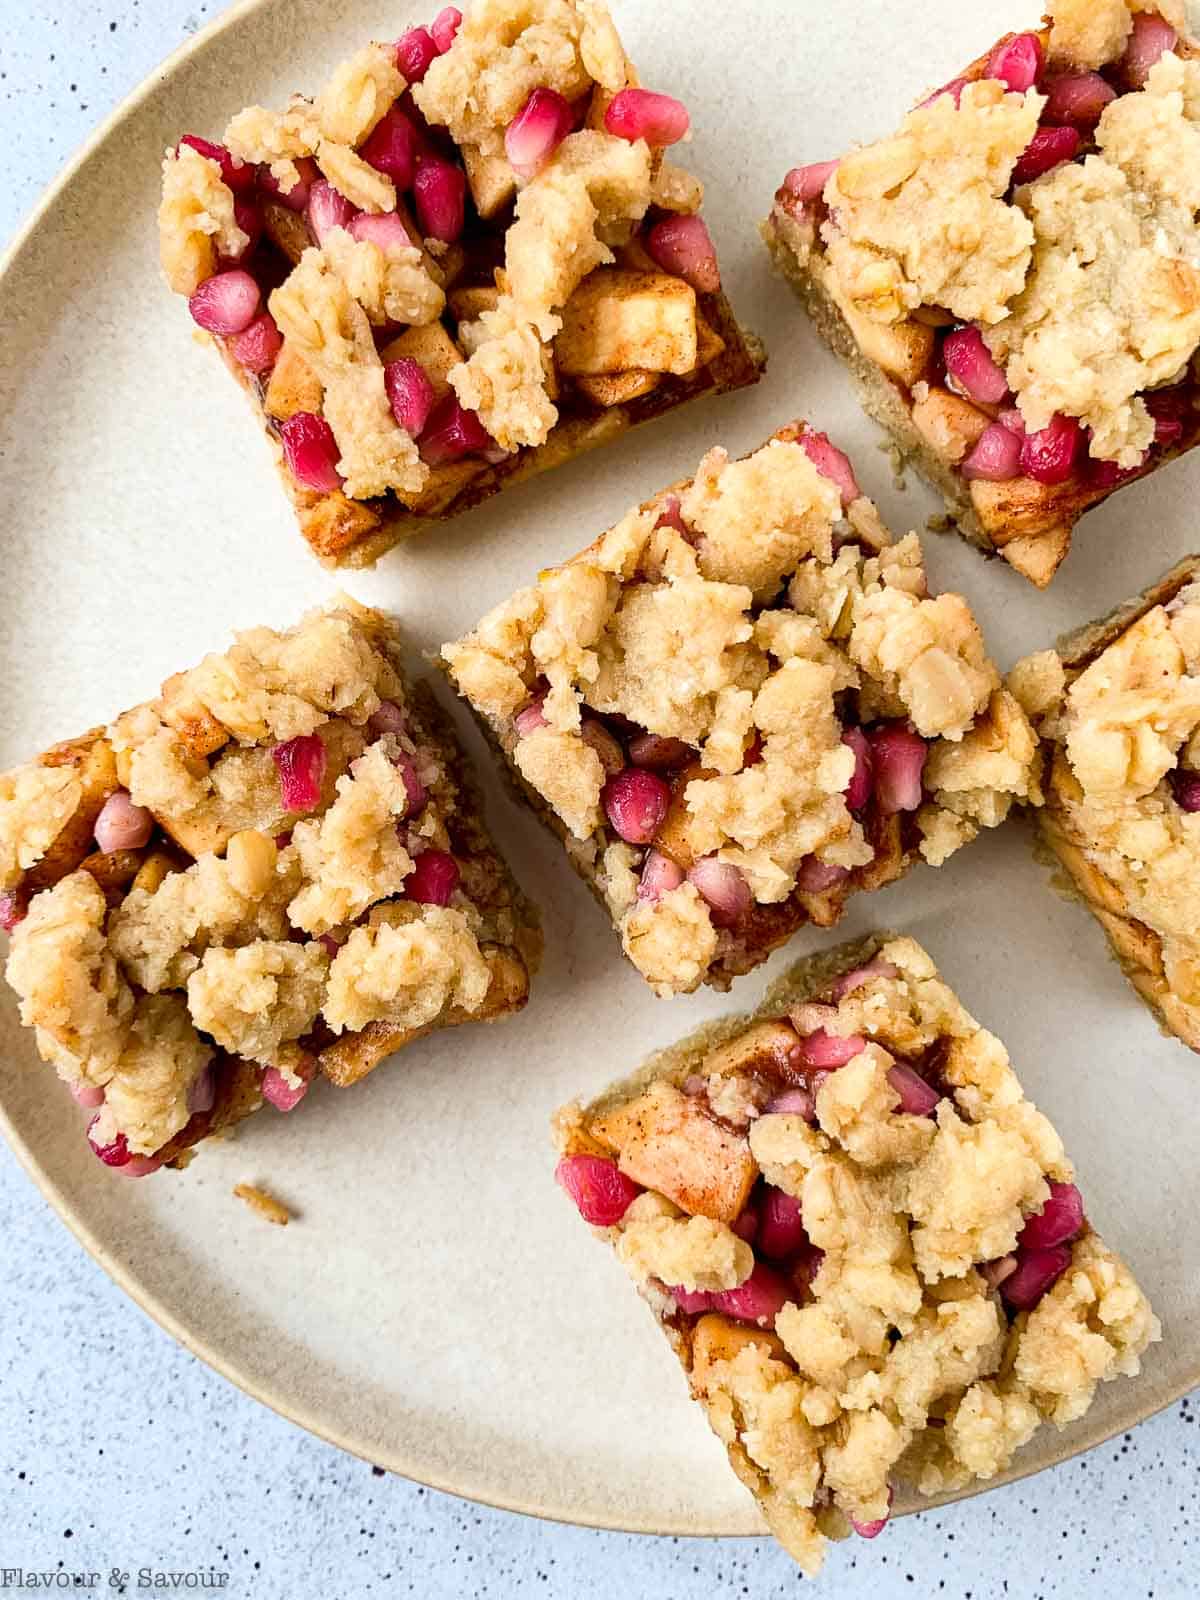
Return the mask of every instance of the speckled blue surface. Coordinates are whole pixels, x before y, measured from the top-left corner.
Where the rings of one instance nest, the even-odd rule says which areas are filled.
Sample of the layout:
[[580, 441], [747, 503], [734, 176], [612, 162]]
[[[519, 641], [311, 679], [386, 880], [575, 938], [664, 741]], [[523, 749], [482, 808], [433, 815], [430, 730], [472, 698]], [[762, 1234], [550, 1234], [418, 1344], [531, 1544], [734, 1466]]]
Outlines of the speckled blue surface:
[[[7, 1151], [0, 1146], [0, 1236], [4, 1241], [4, 1295], [0, 1329], [0, 1595], [21, 1593], [13, 1568], [40, 1580], [42, 1574], [97, 1574], [92, 1593], [161, 1593], [177, 1590], [298, 1600], [415, 1595], [427, 1600], [552, 1596], [573, 1600], [779, 1596], [795, 1593], [801, 1580], [785, 1556], [766, 1541], [652, 1540], [559, 1527], [488, 1510], [390, 1478], [308, 1436], [252, 1402], [174, 1345], [112, 1285], [60, 1225]], [[1175, 1600], [1200, 1595], [1200, 1449], [1197, 1395], [1097, 1451], [1029, 1481], [935, 1514], [898, 1523], [871, 1547], [844, 1545], [833, 1551], [820, 1590], [829, 1597], [938, 1595], [960, 1600], [1080, 1600], [1085, 1594]], [[0, 237], [7, 237], [72, 150], [113, 105], [218, 8], [172, 0], [30, 0], [5, 16], [0, 56], [0, 147], [5, 153], [5, 180], [0, 189]], [[168, 1575], [157, 1589], [139, 1583], [139, 1568]], [[298, 21], [318, 8], [297, 4]]]

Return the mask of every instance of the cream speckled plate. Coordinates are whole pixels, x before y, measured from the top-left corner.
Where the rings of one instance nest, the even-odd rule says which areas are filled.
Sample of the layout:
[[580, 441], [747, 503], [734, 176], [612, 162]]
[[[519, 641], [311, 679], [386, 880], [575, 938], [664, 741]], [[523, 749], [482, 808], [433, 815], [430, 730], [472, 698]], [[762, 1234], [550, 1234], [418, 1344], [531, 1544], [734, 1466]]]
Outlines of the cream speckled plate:
[[[759, 1519], [686, 1393], [673, 1357], [610, 1254], [594, 1243], [550, 1180], [549, 1114], [730, 1005], [752, 1007], [784, 953], [732, 994], [656, 1002], [619, 958], [607, 926], [550, 841], [489, 782], [494, 828], [547, 919], [548, 959], [527, 1012], [501, 1027], [457, 1030], [422, 1042], [348, 1093], [324, 1085], [287, 1121], [267, 1110], [181, 1175], [120, 1183], [87, 1154], [79, 1112], [21, 1035], [7, 988], [0, 1003], [0, 1105], [8, 1138], [65, 1221], [130, 1294], [191, 1349], [264, 1402], [343, 1447], [404, 1474], [498, 1505], [604, 1526], [681, 1533], [755, 1533]], [[214, 135], [241, 105], [312, 87], [362, 39], [394, 36], [418, 16], [411, 1], [344, 0], [322, 21], [285, 0], [248, 0], [199, 36], [126, 104], [47, 196], [0, 271], [6, 369], [0, 381], [0, 548], [8, 580], [0, 597], [0, 669], [6, 692], [0, 766], [104, 719], [247, 624], [288, 622], [335, 587], [302, 546], [245, 401], [158, 278], [154, 226], [160, 152], [184, 130]], [[885, 131], [918, 88], [947, 78], [1007, 26], [1035, 21], [1034, 3], [926, 1], [918, 15], [898, 0], [831, 9], [817, 0], [745, 0], [737, 8], [685, 0], [615, 0], [619, 24], [644, 80], [685, 97], [698, 132], [688, 156], [708, 183], [708, 211], [735, 306], [769, 343], [771, 371], [758, 390], [699, 404], [497, 501], [346, 581], [356, 596], [398, 611], [422, 650], [455, 635], [535, 570], [572, 551], [719, 441], [740, 453], [802, 409], [846, 447], [893, 528], [920, 526], [934, 504], [923, 489], [897, 493], [877, 438], [785, 289], [771, 278], [754, 228], [785, 168]], [[1018, 1459], [1026, 1472], [1113, 1434], [1200, 1382], [1200, 1278], [1178, 1222], [1200, 1206], [1200, 1062], [1158, 1033], [1106, 956], [1096, 925], [1052, 894], [1017, 825], [876, 898], [857, 897], [846, 934], [884, 920], [921, 938], [975, 1014], [1005, 1036], [1028, 1089], [1064, 1132], [1097, 1226], [1133, 1263], [1167, 1330], [1140, 1380], [1109, 1385], [1087, 1420], [1061, 1435], [1046, 1430]], [[934, 578], [972, 598], [1002, 664], [1137, 590], [1198, 541], [1192, 520], [1200, 458], [1128, 489], [1090, 517], [1049, 597], [952, 540], [930, 540]], [[237, 1180], [262, 1180], [299, 1212], [286, 1232], [269, 1228], [229, 1195]]]

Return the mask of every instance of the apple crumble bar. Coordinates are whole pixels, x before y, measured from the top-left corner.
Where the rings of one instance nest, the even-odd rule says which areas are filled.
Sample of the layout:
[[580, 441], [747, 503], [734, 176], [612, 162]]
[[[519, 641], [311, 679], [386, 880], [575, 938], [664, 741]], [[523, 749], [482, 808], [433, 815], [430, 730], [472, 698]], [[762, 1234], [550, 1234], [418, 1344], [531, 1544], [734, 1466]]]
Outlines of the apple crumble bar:
[[772, 1531], [807, 1574], [817, 1572], [829, 1537], [878, 1535], [888, 1519], [894, 1483], [934, 1496], [997, 1475], [1044, 1421], [1063, 1426], [1085, 1414], [1100, 1382], [1138, 1372], [1140, 1355], [1159, 1335], [1157, 1320], [1131, 1274], [1091, 1228], [1059, 1135], [1024, 1095], [1002, 1044], [968, 1014], [911, 938], [876, 938], [801, 962], [776, 984], [757, 1013], [716, 1023], [652, 1057], [638, 1074], [585, 1107], [570, 1104], [555, 1117], [559, 1183], [614, 1250], [659, 1320], [738, 1476], [755, 1496]]
[[1014, 800], [1040, 800], [1038, 743], [1021, 708], [1000, 682], [968, 605], [956, 594], [929, 595], [916, 534], [893, 543], [842, 452], [804, 423], [793, 423], [741, 461], [712, 449], [693, 478], [644, 502], [578, 556], [542, 575], [442, 652], [451, 677], [501, 752], [525, 797], [563, 840], [573, 865], [611, 914], [627, 955], [659, 995], [730, 985], [806, 922], [832, 926], [852, 892], [891, 883], [920, 857], [936, 866], [979, 831], [1003, 822]]
[[1060, 641], [1058, 647], [1028, 657], [1014, 668], [1009, 681], [1045, 743], [1047, 758], [1046, 803], [1039, 819], [1040, 836], [1066, 873], [1068, 883], [1099, 920], [1125, 973], [1167, 1031], [1200, 1052], [1200, 697], [1200, 556], [1187, 558], [1135, 600]]
[[131, 1176], [186, 1163], [192, 1146], [270, 1102], [282, 1112], [295, 1109], [318, 1069], [337, 1085], [352, 1084], [395, 1050], [436, 1027], [503, 1017], [523, 1007], [542, 946], [536, 916], [494, 848], [482, 821], [479, 797], [449, 722], [424, 684], [409, 684], [402, 674], [399, 631], [385, 616], [344, 597], [283, 633], [262, 627], [241, 633], [233, 648], [165, 681], [158, 697], [0, 777], [0, 923], [12, 934], [6, 973], [40, 1053], [92, 1113], [87, 1140], [103, 1162]]
[[231, 120], [219, 144], [189, 134], [165, 155], [159, 225], [162, 268], [259, 409], [304, 536], [326, 565], [366, 566], [397, 541], [705, 392], [725, 392], [757, 381], [765, 362], [760, 343], [740, 329], [723, 293], [715, 249], [701, 216], [702, 184], [665, 154], [690, 131], [683, 104], [640, 86], [602, 0], [480, 0], [465, 19], [453, 6], [393, 43], [370, 43], [341, 65], [314, 100], [295, 95], [281, 112], [252, 105]]
[[1048, 584], [1067, 551], [1076, 519], [1116, 488], [1191, 448], [1200, 436], [1200, 398], [1194, 373], [1200, 324], [1200, 48], [1186, 36], [1183, 0], [1056, 0], [1041, 31], [1010, 35], [908, 114], [895, 136], [787, 174], [764, 228], [765, 241], [826, 340], [852, 370], [866, 407], [943, 496], [962, 533], [1041, 587]]

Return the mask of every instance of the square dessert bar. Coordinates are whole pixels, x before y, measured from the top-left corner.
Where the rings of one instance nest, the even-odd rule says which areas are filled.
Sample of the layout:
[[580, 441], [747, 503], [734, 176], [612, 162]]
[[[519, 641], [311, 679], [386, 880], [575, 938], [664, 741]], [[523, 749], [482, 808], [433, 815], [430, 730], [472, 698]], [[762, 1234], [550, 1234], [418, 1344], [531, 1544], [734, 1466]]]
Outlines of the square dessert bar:
[[165, 277], [213, 340], [261, 415], [305, 538], [326, 565], [366, 566], [399, 540], [706, 392], [724, 392], [758, 381], [765, 361], [759, 341], [741, 330], [722, 291], [716, 252], [700, 213], [703, 185], [663, 153], [689, 134], [689, 114], [678, 100], [640, 87], [602, 0], [482, 0], [465, 19], [453, 6], [391, 44], [368, 44], [340, 66], [315, 100], [295, 95], [281, 112], [253, 105], [232, 118], [219, 145], [188, 134], [165, 157], [159, 227]]
[[559, 1183], [614, 1249], [659, 1320], [738, 1476], [755, 1496], [772, 1531], [808, 1574], [820, 1568], [826, 1537], [878, 1535], [889, 1517], [894, 1483], [939, 1495], [999, 1474], [1044, 1421], [1063, 1426], [1086, 1413], [1099, 1382], [1139, 1371], [1139, 1355], [1159, 1336], [1157, 1320], [1128, 1270], [1092, 1230], [1060, 1137], [1023, 1093], [1001, 1042], [971, 1018], [911, 938], [875, 938], [809, 959], [780, 979], [756, 1014], [719, 1021], [649, 1059], [640, 1072], [587, 1106], [569, 1105], [555, 1117]]
[[823, 336], [855, 376], [865, 406], [942, 495], [961, 532], [1042, 588], [1066, 554], [1077, 518], [1117, 488], [1190, 449], [1200, 437], [1200, 398], [1193, 361], [1200, 343], [1200, 47], [1186, 36], [1181, 0], [1058, 0], [1041, 31], [1010, 35], [908, 115], [895, 136], [787, 174], [764, 228], [766, 242]]
[[1188, 557], [1128, 605], [1017, 664], [1009, 681], [1044, 740], [1047, 757], [1046, 805], [1038, 820], [1040, 836], [1066, 872], [1068, 885], [1097, 916], [1126, 975], [1169, 1032], [1200, 1052], [1200, 724], [1200, 556]]
[[318, 1069], [337, 1085], [353, 1084], [392, 1052], [434, 1028], [503, 1017], [523, 1007], [542, 946], [536, 918], [492, 844], [481, 818], [480, 799], [448, 720], [424, 684], [410, 685], [401, 672], [399, 630], [384, 616], [344, 598], [284, 633], [261, 627], [240, 634], [233, 648], [167, 680], [158, 697], [0, 777], [0, 922], [12, 934], [6, 974], [39, 1050], [92, 1115], [87, 1140], [103, 1162], [131, 1176], [186, 1163], [193, 1145], [269, 1103], [286, 1112], [297, 1106]]
[[652, 497], [576, 556], [492, 611], [468, 636], [442, 649], [451, 676], [504, 756], [524, 796], [564, 842], [571, 862], [611, 915], [627, 955], [659, 995], [721, 986], [757, 965], [802, 924], [833, 925], [853, 892], [878, 888], [901, 876], [919, 857], [938, 865], [979, 830], [1002, 822], [1014, 800], [1039, 799], [1037, 740], [1017, 702], [1001, 685], [967, 603], [958, 594], [929, 595], [916, 534], [893, 543], [843, 454], [803, 423], [793, 423], [740, 462], [712, 449], [692, 479]]

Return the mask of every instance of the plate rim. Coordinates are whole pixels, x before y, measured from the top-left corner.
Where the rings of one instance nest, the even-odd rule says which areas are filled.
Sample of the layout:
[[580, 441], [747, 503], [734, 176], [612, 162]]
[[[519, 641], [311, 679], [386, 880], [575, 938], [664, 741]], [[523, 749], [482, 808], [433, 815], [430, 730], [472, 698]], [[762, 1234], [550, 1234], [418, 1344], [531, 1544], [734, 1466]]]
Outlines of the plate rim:
[[[72, 1204], [35, 1155], [0, 1097], [0, 1130], [20, 1167], [74, 1238], [120, 1290], [177, 1344], [251, 1399], [333, 1447], [410, 1482], [493, 1509], [566, 1525], [640, 1536], [754, 1539], [770, 1537], [767, 1528], [741, 1533], [719, 1532], [682, 1520], [572, 1512], [508, 1495], [495, 1495], [464, 1487], [429, 1469], [365, 1448], [277, 1389], [255, 1379], [206, 1339], [197, 1337], [160, 1296], [147, 1289], [89, 1225], [81, 1208]], [[0, 299], [19, 258], [88, 160], [190, 59], [257, 12], [279, 5], [282, 0], [234, 0], [217, 16], [180, 43], [101, 119], [41, 192], [0, 253]], [[897, 1518], [929, 1511], [1007, 1487], [1073, 1460], [1171, 1407], [1200, 1384], [1200, 1349], [1181, 1386], [1147, 1386], [1147, 1401], [1110, 1426], [1098, 1419], [1088, 1427], [1083, 1418], [1072, 1425], [1071, 1443], [1043, 1465], [1017, 1463], [998, 1478], [902, 1507]]]

